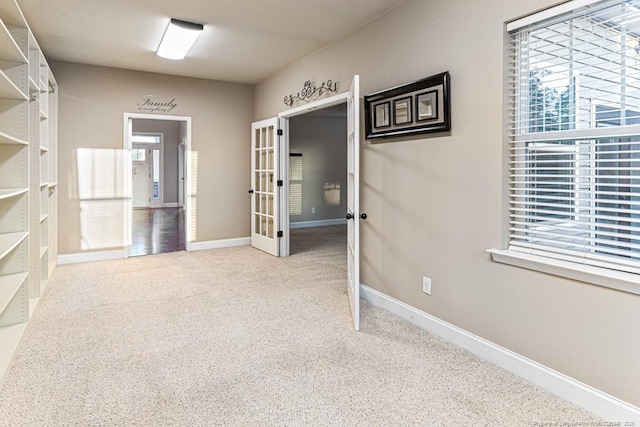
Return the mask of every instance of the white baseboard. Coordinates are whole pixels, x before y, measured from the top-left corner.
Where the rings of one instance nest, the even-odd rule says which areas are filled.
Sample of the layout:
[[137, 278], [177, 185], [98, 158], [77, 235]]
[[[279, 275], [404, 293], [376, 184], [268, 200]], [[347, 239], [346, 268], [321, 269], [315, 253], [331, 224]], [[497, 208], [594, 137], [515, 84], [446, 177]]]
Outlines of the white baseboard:
[[114, 250], [112, 251], [88, 252], [84, 253], [68, 254], [64, 254], [58, 255], [57, 259], [58, 265], [73, 264], [78, 263], [99, 261], [119, 259], [124, 259], [124, 250]]
[[492, 363], [601, 417], [606, 421], [635, 422], [640, 427], [640, 408], [623, 401], [527, 358], [464, 330], [369, 287], [361, 284], [361, 296], [372, 304], [387, 310], [433, 334], [438, 336]]
[[179, 203], [177, 202], [172, 202], [168, 203], [164, 203], [163, 206], [166, 208], [175, 208], [179, 207]]
[[240, 238], [228, 239], [209, 241], [195, 242], [191, 242], [188, 246], [188, 251], [194, 251], [203, 250], [224, 248], [242, 246], [246, 246], [251, 244], [251, 237]]
[[346, 218], [339, 218], [335, 219], [330, 219], [324, 220], [310, 221], [290, 222], [290, 229], [317, 227], [327, 226], [334, 225], [342, 225], [347, 223]]

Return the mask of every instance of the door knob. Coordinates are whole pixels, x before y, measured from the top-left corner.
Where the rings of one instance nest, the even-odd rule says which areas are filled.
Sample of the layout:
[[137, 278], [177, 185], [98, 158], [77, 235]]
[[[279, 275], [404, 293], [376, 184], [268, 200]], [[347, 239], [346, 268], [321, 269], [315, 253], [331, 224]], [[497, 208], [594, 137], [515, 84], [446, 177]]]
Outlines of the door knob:
[[353, 214], [349, 213], [347, 213], [346, 218], [348, 220], [350, 220], [354, 218]]
[[254, 192], [254, 190], [252, 189], [248, 191], [249, 194], [253, 194]]
[[360, 216], [360, 217], [362, 220], [366, 220], [367, 219], [367, 215], [366, 213], [362, 213]]

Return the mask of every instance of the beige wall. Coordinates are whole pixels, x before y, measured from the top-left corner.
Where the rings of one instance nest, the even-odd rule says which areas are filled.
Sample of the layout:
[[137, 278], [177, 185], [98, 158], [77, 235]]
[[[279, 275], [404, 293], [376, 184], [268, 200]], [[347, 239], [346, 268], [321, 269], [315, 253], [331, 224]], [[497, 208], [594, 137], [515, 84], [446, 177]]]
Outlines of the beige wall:
[[[344, 218], [346, 211], [346, 135], [347, 131], [346, 114], [346, 104], [330, 109], [336, 112], [331, 115], [323, 114], [322, 110], [315, 112], [293, 117], [289, 120], [290, 152], [302, 153], [303, 165], [302, 215], [290, 217], [291, 222], [310, 221]], [[329, 205], [325, 199], [325, 183], [340, 183], [340, 203], [336, 205]], [[315, 206], [315, 214], [310, 210]], [[342, 117], [336, 116], [335, 113], [342, 114]]]
[[[452, 93], [452, 134], [399, 139], [377, 142], [362, 141], [361, 206], [370, 218], [362, 224], [362, 283], [525, 356], [636, 405], [640, 405], [640, 334], [640, 296], [634, 295], [492, 262], [486, 248], [504, 248], [506, 230], [504, 222], [503, 141], [502, 111], [504, 22], [555, 2], [551, 0], [523, 0], [455, 1], [415, 0], [311, 56], [283, 70], [255, 87], [255, 120], [269, 117], [284, 109], [283, 96], [300, 90], [305, 80], [320, 82], [330, 78], [341, 83], [341, 90], [347, 90], [353, 74], [360, 74], [362, 95], [445, 71], [451, 71]], [[433, 296], [422, 294], [421, 279], [424, 274], [433, 280]]]
[[249, 219], [250, 200], [247, 193], [250, 184], [249, 179], [250, 125], [252, 117], [253, 88], [247, 85], [227, 83], [51, 61], [51, 67], [59, 84], [60, 115], [59, 120], [59, 193], [60, 197], [59, 254], [68, 254], [91, 250], [117, 249], [123, 246], [122, 217], [127, 195], [123, 194], [121, 161], [123, 142], [123, 113], [148, 113], [140, 110], [138, 105], [144, 95], [154, 95], [157, 101], [169, 101], [175, 99], [177, 106], [167, 114], [192, 117], [192, 147], [193, 151], [196, 199], [194, 241], [206, 241], [250, 236]]
[[133, 122], [133, 132], [146, 133], [159, 133], [163, 134], [163, 148], [162, 152], [163, 164], [163, 182], [164, 186], [163, 197], [163, 203], [178, 203], [178, 186], [179, 182], [178, 171], [178, 147], [181, 141], [180, 137], [181, 123], [185, 122], [161, 120], [135, 119]]

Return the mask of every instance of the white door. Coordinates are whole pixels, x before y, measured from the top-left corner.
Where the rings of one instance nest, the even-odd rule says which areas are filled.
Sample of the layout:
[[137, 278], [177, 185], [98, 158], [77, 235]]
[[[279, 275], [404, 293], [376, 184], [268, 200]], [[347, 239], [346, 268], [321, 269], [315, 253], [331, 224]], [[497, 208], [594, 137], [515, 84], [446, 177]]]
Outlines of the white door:
[[184, 174], [185, 166], [184, 168], [185, 154], [184, 156], [185, 150], [185, 146], [182, 142], [178, 147], [178, 203], [180, 208], [184, 207], [184, 197], [185, 191], [184, 184], [185, 186]]
[[133, 192], [133, 208], [149, 208], [151, 198], [150, 191], [151, 190], [150, 181], [149, 149], [145, 146], [138, 146], [134, 145], [132, 151], [132, 170]]
[[360, 293], [359, 264], [359, 220], [367, 218], [365, 214], [360, 215], [359, 198], [359, 146], [360, 142], [359, 135], [359, 75], [354, 75], [347, 102], [347, 221], [347, 245], [348, 279], [347, 287], [353, 319], [354, 329], [359, 330]]
[[151, 191], [150, 208], [158, 208], [163, 207], [163, 194], [164, 190], [161, 178], [163, 174], [162, 159], [162, 154], [161, 147], [151, 147], [150, 152], [151, 178]]
[[280, 188], [277, 183], [281, 179], [279, 173], [279, 155], [278, 118], [272, 118], [252, 124], [252, 131], [251, 142], [252, 146], [251, 161], [251, 245], [256, 248], [275, 256], [279, 256], [279, 198]]

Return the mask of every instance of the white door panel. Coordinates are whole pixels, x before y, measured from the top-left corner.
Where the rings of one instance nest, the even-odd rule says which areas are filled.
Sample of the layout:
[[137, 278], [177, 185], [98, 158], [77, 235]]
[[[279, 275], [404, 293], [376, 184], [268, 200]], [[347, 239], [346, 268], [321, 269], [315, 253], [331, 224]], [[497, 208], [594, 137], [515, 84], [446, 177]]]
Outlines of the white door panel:
[[251, 245], [256, 248], [275, 256], [279, 256], [279, 239], [278, 235], [280, 210], [279, 199], [279, 188], [277, 184], [279, 179], [279, 139], [277, 134], [278, 126], [278, 117], [257, 122], [252, 124], [251, 191]]
[[359, 129], [359, 77], [357, 74], [352, 81], [347, 102], [347, 218], [347, 248], [348, 280], [347, 287], [353, 319], [354, 329], [359, 330], [360, 293], [359, 264], [359, 225], [360, 218], [359, 195], [359, 150], [360, 146]]
[[133, 193], [133, 208], [148, 208], [150, 205], [150, 189], [151, 191], [150, 181], [149, 150], [144, 146], [140, 147], [134, 145], [132, 151], [133, 156], [132, 167]]

